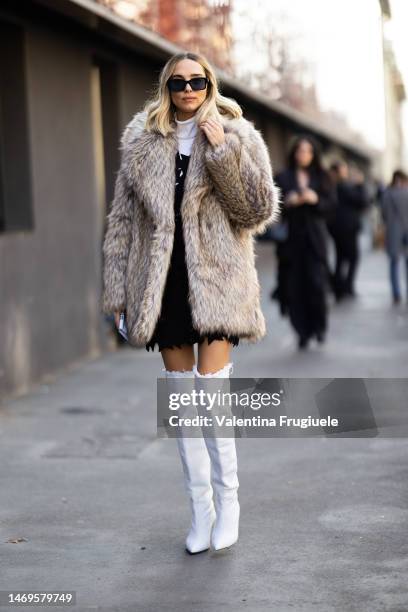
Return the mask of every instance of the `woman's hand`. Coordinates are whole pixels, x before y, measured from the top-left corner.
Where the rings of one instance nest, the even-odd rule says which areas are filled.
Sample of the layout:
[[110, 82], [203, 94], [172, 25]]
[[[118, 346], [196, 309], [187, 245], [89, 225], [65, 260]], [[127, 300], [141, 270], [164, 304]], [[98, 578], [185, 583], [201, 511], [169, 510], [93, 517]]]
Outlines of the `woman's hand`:
[[313, 190], [308, 188], [302, 191], [302, 199], [304, 203], [308, 204], [313, 205], [317, 204], [319, 198], [317, 193]]
[[224, 129], [222, 125], [218, 120], [212, 118], [208, 118], [199, 125], [199, 126], [205, 134], [211, 145], [215, 147], [225, 142], [225, 138]]
[[286, 199], [285, 200], [285, 204], [288, 206], [298, 206], [302, 204], [302, 203], [299, 198], [299, 194], [295, 191], [290, 191], [287, 195]]

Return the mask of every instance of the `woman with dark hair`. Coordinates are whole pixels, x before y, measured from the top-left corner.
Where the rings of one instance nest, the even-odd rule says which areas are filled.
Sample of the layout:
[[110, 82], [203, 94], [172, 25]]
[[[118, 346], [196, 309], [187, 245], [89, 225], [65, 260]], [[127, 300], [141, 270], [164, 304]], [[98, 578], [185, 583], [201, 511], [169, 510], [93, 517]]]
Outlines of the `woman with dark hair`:
[[286, 270], [286, 294], [284, 298], [287, 305], [290, 320], [299, 337], [299, 348], [306, 348], [311, 338], [315, 336], [318, 342], [324, 342], [327, 326], [327, 309], [328, 269], [326, 239], [327, 233], [325, 220], [336, 205], [335, 189], [328, 174], [322, 167], [318, 145], [310, 135], [302, 135], [297, 137], [291, 148], [288, 158], [288, 167], [276, 177], [276, 182], [281, 189], [283, 198], [283, 216], [288, 222], [288, 236], [287, 247], [289, 261]]

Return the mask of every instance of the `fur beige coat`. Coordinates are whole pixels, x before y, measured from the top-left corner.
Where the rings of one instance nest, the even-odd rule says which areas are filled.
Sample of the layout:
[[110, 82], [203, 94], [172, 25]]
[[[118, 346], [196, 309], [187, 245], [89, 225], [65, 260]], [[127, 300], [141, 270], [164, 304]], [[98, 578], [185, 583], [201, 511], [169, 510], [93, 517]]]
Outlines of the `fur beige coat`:
[[[202, 334], [222, 329], [251, 343], [259, 341], [266, 335], [265, 319], [260, 307], [260, 288], [255, 264], [254, 237], [278, 218], [280, 210], [280, 192], [274, 182], [268, 150], [260, 132], [244, 117], [233, 119], [222, 116], [226, 142], [214, 148], [200, 128], [194, 141], [185, 182], [181, 213], [184, 234], [192, 316], [194, 327]], [[113, 202], [108, 216], [103, 246], [103, 281], [102, 312], [107, 314], [126, 309], [130, 344], [141, 348], [151, 339], [160, 313], [163, 294], [173, 246], [175, 223], [174, 214], [175, 160], [178, 144], [175, 132], [165, 137], [158, 133], [149, 133], [144, 128], [146, 113], [142, 111], [136, 114], [126, 127], [121, 138], [122, 161], [117, 175]]]

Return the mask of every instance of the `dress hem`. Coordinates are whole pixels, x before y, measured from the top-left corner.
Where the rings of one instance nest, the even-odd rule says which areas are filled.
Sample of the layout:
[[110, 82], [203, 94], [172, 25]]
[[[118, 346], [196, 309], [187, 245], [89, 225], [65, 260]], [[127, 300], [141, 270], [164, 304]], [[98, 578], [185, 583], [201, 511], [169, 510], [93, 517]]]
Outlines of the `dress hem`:
[[148, 352], [151, 348], [153, 352], [157, 343], [159, 352], [165, 348], [180, 348], [184, 345], [202, 344], [207, 339], [209, 345], [215, 340], [227, 340], [234, 346], [238, 346], [239, 342], [239, 336], [216, 333], [202, 335], [198, 333], [180, 341], [178, 338], [177, 342], [166, 341], [162, 341], [155, 339], [153, 339], [146, 344], [145, 347]]

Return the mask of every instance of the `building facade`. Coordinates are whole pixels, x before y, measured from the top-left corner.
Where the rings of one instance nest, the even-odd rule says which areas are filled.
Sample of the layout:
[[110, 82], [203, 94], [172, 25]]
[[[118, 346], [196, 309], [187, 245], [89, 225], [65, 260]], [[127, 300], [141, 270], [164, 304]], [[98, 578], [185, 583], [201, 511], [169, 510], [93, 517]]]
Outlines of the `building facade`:
[[[0, 6], [1, 117], [0, 156], [1, 167], [0, 182], [0, 397], [27, 392], [33, 384], [42, 382], [76, 360], [94, 357], [115, 346], [110, 324], [100, 312], [102, 245], [106, 216], [113, 194], [116, 173], [119, 165], [119, 138], [122, 130], [133, 114], [141, 109], [163, 63], [181, 48], [148, 29], [126, 22], [108, 8], [89, 0], [80, 1], [24, 0], [18, 3], [6, 0]], [[223, 94], [233, 96], [242, 106], [246, 117], [253, 120], [269, 145], [272, 162], [277, 171], [283, 166], [289, 139], [296, 133], [310, 131], [319, 139], [327, 156], [337, 152], [354, 160], [366, 169], [370, 163], [369, 153], [306, 120], [297, 112], [273, 103], [264, 96], [249, 91], [219, 70]]]

